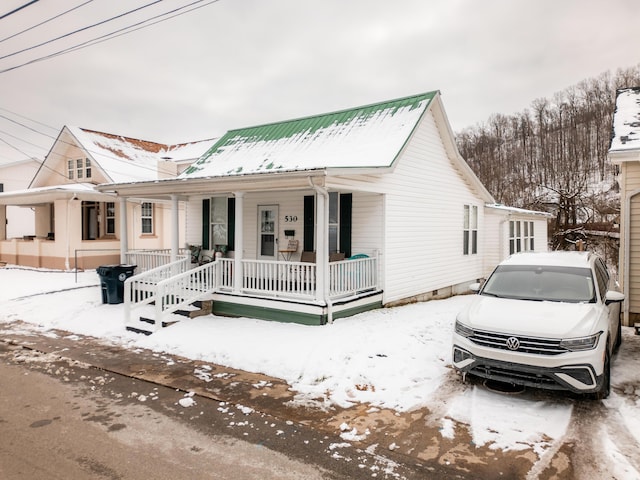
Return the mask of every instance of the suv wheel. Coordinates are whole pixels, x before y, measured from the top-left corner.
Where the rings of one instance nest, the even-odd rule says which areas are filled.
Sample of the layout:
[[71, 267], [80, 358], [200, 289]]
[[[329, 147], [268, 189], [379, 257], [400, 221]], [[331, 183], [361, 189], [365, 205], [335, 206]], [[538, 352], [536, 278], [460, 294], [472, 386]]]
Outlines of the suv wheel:
[[619, 318], [617, 325], [617, 337], [615, 343], [614, 342], [613, 352], [616, 353], [619, 349], [622, 343], [622, 327], [620, 319]]
[[610, 392], [610, 356], [607, 350], [605, 358], [603, 373], [603, 382], [600, 389], [594, 394], [595, 400], [601, 400], [605, 399], [609, 396]]

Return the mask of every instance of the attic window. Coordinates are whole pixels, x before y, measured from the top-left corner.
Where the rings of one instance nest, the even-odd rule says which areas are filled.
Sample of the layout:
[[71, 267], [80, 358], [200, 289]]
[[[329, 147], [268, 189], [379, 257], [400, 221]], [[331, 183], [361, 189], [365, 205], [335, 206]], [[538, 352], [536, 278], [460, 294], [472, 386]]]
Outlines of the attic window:
[[69, 160], [67, 165], [68, 169], [68, 178], [72, 180], [75, 178], [80, 179], [87, 178], [87, 179], [92, 177], [91, 161], [87, 158], [84, 159], [80, 158], [81, 159]]

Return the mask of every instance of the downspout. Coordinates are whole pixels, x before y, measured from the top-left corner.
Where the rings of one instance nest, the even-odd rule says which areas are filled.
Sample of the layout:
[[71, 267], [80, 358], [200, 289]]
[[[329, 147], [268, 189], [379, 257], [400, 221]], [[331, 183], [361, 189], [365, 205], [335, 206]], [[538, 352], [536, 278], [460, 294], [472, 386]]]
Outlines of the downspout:
[[[318, 265], [322, 265], [322, 279], [323, 300], [327, 307], [327, 323], [333, 324], [333, 308], [332, 301], [329, 294], [329, 277], [327, 269], [329, 268], [328, 256], [327, 227], [326, 229], [329, 200], [329, 195], [326, 189], [313, 183], [313, 177], [307, 177], [311, 187], [317, 194], [323, 197], [323, 211], [322, 218], [317, 219], [322, 221], [322, 226], [323, 240], [318, 242], [318, 246], [316, 254], [316, 270], [318, 269]], [[319, 226], [321, 221], [318, 221]]]

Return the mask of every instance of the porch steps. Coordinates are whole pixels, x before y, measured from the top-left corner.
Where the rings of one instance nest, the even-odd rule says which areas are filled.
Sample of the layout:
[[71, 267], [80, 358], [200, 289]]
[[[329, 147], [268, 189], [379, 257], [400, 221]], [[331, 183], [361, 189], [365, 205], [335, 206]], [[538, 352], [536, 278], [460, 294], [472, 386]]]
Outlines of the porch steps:
[[[169, 315], [168, 320], [162, 322], [162, 328], [165, 328], [185, 319], [210, 314], [212, 310], [212, 301], [198, 301]], [[155, 315], [155, 308], [152, 304], [140, 309], [138, 321], [133, 322], [126, 325], [126, 330], [140, 334], [149, 335], [155, 331], [156, 320], [154, 319]]]

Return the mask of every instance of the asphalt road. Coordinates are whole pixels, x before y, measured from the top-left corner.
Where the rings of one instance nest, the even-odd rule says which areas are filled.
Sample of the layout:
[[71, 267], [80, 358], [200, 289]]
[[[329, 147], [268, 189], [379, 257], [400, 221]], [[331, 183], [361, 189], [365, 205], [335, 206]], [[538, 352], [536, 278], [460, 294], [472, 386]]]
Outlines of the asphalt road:
[[[227, 479], [319, 479], [328, 477], [320, 468], [297, 461], [266, 448], [225, 435], [204, 435], [144, 405], [121, 402], [117, 396], [105, 396], [100, 393], [91, 392], [23, 366], [0, 364], [0, 479], [111, 479], [200, 479], [204, 478]], [[199, 415], [200, 404], [184, 408], [196, 409], [191, 415]], [[186, 397], [173, 391], [176, 401]], [[158, 396], [168, 393], [156, 391]]]

